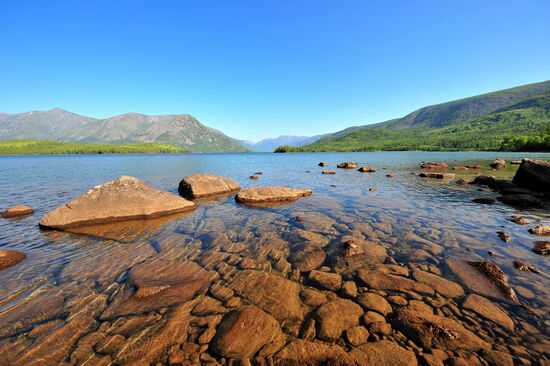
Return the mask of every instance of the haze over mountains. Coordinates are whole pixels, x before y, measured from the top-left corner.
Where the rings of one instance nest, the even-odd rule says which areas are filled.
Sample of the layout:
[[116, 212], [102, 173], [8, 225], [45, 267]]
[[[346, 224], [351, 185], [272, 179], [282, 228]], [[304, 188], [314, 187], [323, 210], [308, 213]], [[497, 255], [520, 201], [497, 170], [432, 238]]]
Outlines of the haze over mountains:
[[285, 145], [288, 146], [298, 147], [310, 144], [315, 142], [326, 135], [306, 136], [297, 136], [283, 135], [276, 138], [270, 138], [264, 139], [256, 143], [250, 141], [244, 140], [237, 140], [239, 143], [247, 148], [251, 151], [256, 152], [273, 152], [277, 147]]

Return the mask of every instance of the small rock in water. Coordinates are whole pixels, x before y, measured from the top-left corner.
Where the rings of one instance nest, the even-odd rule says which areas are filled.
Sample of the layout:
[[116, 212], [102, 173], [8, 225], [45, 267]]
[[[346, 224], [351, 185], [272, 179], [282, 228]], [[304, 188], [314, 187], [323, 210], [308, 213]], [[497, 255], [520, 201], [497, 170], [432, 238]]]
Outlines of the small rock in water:
[[532, 249], [535, 253], [542, 255], [550, 255], [550, 241], [538, 241], [534, 243], [534, 245]]
[[0, 249], [0, 271], [13, 266], [15, 265], [24, 259], [25, 259], [26, 255], [22, 253], [16, 251], [3, 249]]
[[448, 169], [448, 165], [442, 162], [422, 162], [420, 166], [423, 169], [441, 170], [445, 170]]
[[296, 216], [295, 219], [297, 222], [302, 222], [303, 220], [304, 219], [300, 216]]
[[355, 162], [344, 162], [342, 163], [337, 164], [338, 169], [339, 168], [350, 169], [355, 169], [357, 167], [357, 163]]
[[260, 178], [256, 175], [251, 175], [249, 178], [253, 180], [257, 180]]
[[367, 166], [362, 166], [364, 167], [361, 167], [357, 170], [360, 172], [367, 173], [371, 173], [376, 171], [372, 168]]
[[539, 273], [539, 272], [534, 266], [519, 260], [515, 260], [514, 263], [514, 267], [519, 270], [524, 271], [526, 271], [534, 273]]
[[508, 282], [508, 276], [495, 264], [491, 262], [487, 261], [477, 262], [471, 261], [467, 262], [474, 267], [480, 272], [486, 276], [489, 280], [497, 286], [508, 299], [515, 301], [518, 301], [514, 291]]
[[548, 225], [541, 225], [534, 228], [529, 229], [529, 232], [534, 235], [541, 236], [550, 236], [550, 226]]
[[333, 175], [337, 173], [334, 171], [328, 170], [324, 170], [323, 169], [322, 174], [327, 175]]
[[506, 164], [504, 160], [502, 159], [498, 159], [497, 157], [490, 165], [490, 167], [494, 169], [500, 169], [505, 168]]
[[312, 195], [312, 191], [308, 189], [297, 189], [285, 187], [254, 187], [242, 190], [238, 192], [235, 198], [237, 202], [247, 204], [294, 201], [300, 198]]
[[495, 253], [494, 252], [489, 250], [488, 252], [489, 256], [494, 256], [497, 254]]
[[509, 242], [511, 239], [510, 235], [507, 233], [502, 231], [498, 231], [500, 232], [497, 232], [499, 238], [504, 242]]
[[332, 187], [336, 187], [337, 186], [333, 184], [329, 185]]
[[330, 165], [326, 162], [320, 162], [318, 165], [318, 166], [325, 167], [325, 166], [329, 166]]
[[35, 210], [28, 206], [20, 205], [15, 205], [17, 206], [12, 206], [8, 208], [8, 209], [1, 213], [2, 218], [11, 218], [23, 216], [33, 214]]
[[530, 223], [531, 222], [524, 217], [520, 216], [513, 216], [508, 219], [508, 221], [510, 221], [519, 225], [526, 225]]
[[455, 183], [459, 185], [467, 185], [471, 183], [471, 180], [460, 178], [462, 179], [458, 179]]
[[264, 173], [262, 172], [256, 172], [253, 174], [257, 175], [261, 175]]
[[476, 198], [472, 200], [473, 202], [481, 204], [493, 204], [497, 201], [493, 198], [483, 197], [479, 198]]
[[438, 179], [453, 179], [455, 178], [455, 174], [453, 173], [421, 173], [420, 172], [419, 177], [425, 178]]
[[377, 191], [377, 189], [373, 187], [371, 188], [369, 188], [369, 192], [373, 192]]
[[394, 173], [390, 173], [385, 176], [389, 178], [394, 178], [395, 176], [395, 174]]

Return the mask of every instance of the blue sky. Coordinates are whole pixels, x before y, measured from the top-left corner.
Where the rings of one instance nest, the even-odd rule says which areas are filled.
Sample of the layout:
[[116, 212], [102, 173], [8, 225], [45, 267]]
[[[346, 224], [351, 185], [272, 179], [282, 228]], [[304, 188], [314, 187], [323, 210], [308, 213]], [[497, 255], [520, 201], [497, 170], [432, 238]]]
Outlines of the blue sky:
[[148, 114], [187, 113], [233, 137], [253, 140], [285, 134], [310, 135], [336, 131], [350, 126], [377, 122], [404, 115], [423, 106], [528, 83], [550, 79], [550, 0], [372, 1], [256, 1], [167, 1], [119, 0], [25, 1], [0, 1], [0, 111], [15, 112], [61, 108], [93, 117], [105, 117], [132, 111]]

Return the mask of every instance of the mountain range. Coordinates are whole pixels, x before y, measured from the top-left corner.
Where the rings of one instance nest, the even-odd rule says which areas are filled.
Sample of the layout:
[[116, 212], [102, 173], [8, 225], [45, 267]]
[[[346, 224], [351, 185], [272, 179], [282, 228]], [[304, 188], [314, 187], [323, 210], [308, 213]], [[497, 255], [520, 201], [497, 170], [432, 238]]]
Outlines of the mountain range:
[[23, 139], [49, 140], [63, 142], [84, 142], [98, 144], [116, 144], [153, 143], [168, 144], [194, 152], [213, 152], [274, 151], [281, 152], [306, 151], [469, 150], [529, 149], [540, 150], [550, 150], [550, 80], [421, 108], [403, 117], [379, 123], [352, 127], [331, 134], [312, 136], [282, 136], [262, 140], [256, 143], [232, 138], [215, 129], [205, 126], [189, 114], [151, 115], [128, 113], [104, 119], [97, 119], [76, 114], [58, 108], [47, 111], [33, 111], [14, 114], [0, 112], [0, 140]]
[[251, 151], [256, 152], [273, 152], [277, 147], [285, 145], [285, 146], [298, 147], [310, 144], [315, 142], [320, 139], [327, 135], [305, 136], [297, 136], [283, 135], [276, 138], [267, 138], [255, 143], [250, 141], [244, 140], [237, 140], [240, 144], [247, 148]]
[[118, 144], [159, 142], [185, 148], [193, 152], [232, 152], [247, 151], [247, 149], [228, 136], [217, 130], [207, 127], [191, 116], [186, 114], [170, 115], [146, 115], [135, 113], [128, 113], [104, 119], [97, 119], [80, 115], [57, 108], [47, 111], [34, 111], [16, 114], [0, 113], [0, 140], [15, 139], [30, 139], [49, 140], [67, 142], [112, 143]]
[[297, 151], [360, 151], [419, 150], [510, 150], [512, 145], [517, 149], [529, 148], [537, 150], [550, 150], [550, 81], [544, 81], [449, 102], [421, 108], [403, 117], [379, 123], [348, 128], [323, 137], [311, 144], [300, 147], [282, 146], [277, 149], [278, 152]]

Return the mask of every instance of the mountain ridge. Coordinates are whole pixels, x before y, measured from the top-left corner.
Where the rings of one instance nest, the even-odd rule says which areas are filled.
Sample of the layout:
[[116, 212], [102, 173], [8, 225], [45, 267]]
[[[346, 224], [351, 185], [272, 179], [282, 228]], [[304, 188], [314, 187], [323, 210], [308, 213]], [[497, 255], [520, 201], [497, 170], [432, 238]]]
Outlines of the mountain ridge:
[[84, 116], [57, 107], [47, 111], [31, 111], [20, 113], [0, 113], [0, 140], [19, 139], [26, 139], [49, 140], [65, 142], [112, 143], [120, 144], [157, 142], [164, 143], [188, 149], [193, 152], [243, 152], [248, 150], [220, 131], [204, 125], [191, 115], [187, 114], [149, 115], [134, 112], [130, 112], [102, 119]]

